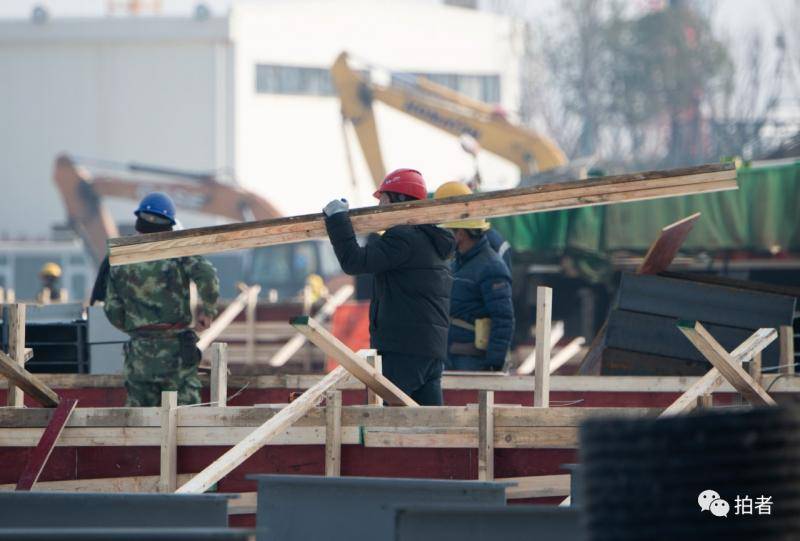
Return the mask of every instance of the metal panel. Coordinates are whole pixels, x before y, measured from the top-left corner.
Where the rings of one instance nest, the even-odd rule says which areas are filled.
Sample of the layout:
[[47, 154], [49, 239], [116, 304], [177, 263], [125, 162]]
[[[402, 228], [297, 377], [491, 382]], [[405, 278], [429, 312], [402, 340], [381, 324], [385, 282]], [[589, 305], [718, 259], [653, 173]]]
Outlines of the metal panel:
[[549, 506], [495, 506], [475, 508], [463, 507], [432, 506], [401, 508], [396, 509], [394, 541], [483, 541], [496, 539], [506, 541], [585, 541], [587, 537], [581, 521], [580, 511], [576, 508]]
[[64, 528], [23, 528], [18, 529], [0, 529], [0, 541], [128, 541], [151, 540], [176, 541], [246, 541], [252, 533], [252, 530], [240, 529], [216, 528]]
[[369, 539], [373, 541], [392, 539], [394, 516], [393, 508], [400, 505], [439, 504], [480, 505], [503, 505], [505, 501], [505, 488], [509, 484], [469, 481], [342, 477], [257, 475], [248, 477], [258, 480], [258, 497], [257, 524], [259, 541], [279, 539], [283, 541], [318, 539], [337, 540]]
[[796, 301], [793, 297], [673, 279], [646, 275], [622, 274], [617, 308], [633, 311], [653, 314], [681, 319], [696, 320], [703, 322], [755, 330], [762, 327], [777, 327], [781, 325], [791, 325]]
[[227, 495], [193, 495], [122, 493], [115, 494], [101, 493], [11, 492], [0, 494], [0, 525], [6, 528], [25, 528], [29, 527], [46, 528], [90, 528], [99, 527], [134, 528], [143, 526], [167, 528], [190, 527], [227, 527]]

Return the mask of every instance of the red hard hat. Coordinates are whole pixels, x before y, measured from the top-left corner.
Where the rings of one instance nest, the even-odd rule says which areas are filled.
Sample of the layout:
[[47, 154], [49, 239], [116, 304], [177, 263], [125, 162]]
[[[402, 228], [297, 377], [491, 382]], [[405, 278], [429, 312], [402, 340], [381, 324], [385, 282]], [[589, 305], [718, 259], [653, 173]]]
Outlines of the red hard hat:
[[427, 190], [425, 182], [422, 176], [418, 171], [411, 169], [398, 169], [387, 174], [377, 191], [372, 195], [379, 199], [381, 193], [390, 192], [404, 194], [419, 200], [426, 199], [427, 195]]

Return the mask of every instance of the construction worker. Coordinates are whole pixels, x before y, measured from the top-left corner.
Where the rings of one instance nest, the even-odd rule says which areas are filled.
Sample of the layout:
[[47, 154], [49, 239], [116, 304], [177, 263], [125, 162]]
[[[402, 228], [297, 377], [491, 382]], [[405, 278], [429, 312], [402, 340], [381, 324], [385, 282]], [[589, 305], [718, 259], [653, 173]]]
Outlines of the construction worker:
[[[334, 250], [344, 272], [351, 275], [372, 274], [374, 279], [370, 310], [370, 344], [382, 357], [382, 371], [385, 376], [418, 403], [422, 405], [442, 405], [441, 375], [447, 354], [449, 299], [452, 282], [448, 259], [453, 255], [454, 241], [451, 232], [432, 225], [405, 225], [390, 227], [382, 236], [375, 235], [362, 247], [358, 244], [348, 213], [349, 207], [346, 200], [333, 200], [324, 209], [326, 228]], [[427, 198], [425, 180], [417, 170], [399, 169], [388, 174], [374, 195], [381, 206]]]
[[66, 302], [66, 291], [62, 291], [60, 287], [60, 279], [62, 275], [62, 268], [56, 262], [47, 262], [42, 267], [39, 275], [41, 282], [41, 288], [36, 297], [38, 303], [43, 304], [49, 304], [53, 302]]
[[[161, 391], [177, 390], [179, 404], [195, 404], [200, 402], [200, 382], [196, 371], [202, 354], [196, 346], [198, 338], [194, 330], [190, 328], [192, 317], [189, 301], [189, 284], [192, 280], [197, 286], [200, 307], [196, 320], [196, 330], [205, 330], [216, 315], [219, 286], [216, 270], [205, 258], [199, 255], [111, 267], [108, 276], [104, 310], [110, 322], [116, 327], [129, 334], [130, 340], [125, 346], [124, 372], [128, 406], [158, 406], [161, 401]], [[176, 223], [174, 202], [165, 194], [157, 192], [145, 195], [134, 214], [137, 218], [135, 228], [138, 233], [150, 233], [170, 231]]]
[[[473, 219], [441, 224], [453, 231], [457, 247], [452, 269], [454, 282], [451, 296], [447, 370], [496, 371], [502, 370], [510, 348], [514, 325], [510, 270], [490, 244], [487, 235], [490, 225], [485, 219]], [[439, 187], [434, 194], [435, 199], [467, 195], [473, 192], [467, 185], [459, 182], [448, 182]]]

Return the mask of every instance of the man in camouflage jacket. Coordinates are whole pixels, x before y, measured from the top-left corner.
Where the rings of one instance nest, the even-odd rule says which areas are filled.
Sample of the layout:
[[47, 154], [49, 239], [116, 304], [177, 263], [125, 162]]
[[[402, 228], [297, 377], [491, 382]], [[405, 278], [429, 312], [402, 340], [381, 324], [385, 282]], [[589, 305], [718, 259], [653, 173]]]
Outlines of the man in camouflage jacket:
[[[178, 390], [178, 404], [194, 404], [200, 402], [200, 382], [196, 371], [202, 355], [196, 346], [198, 337], [190, 327], [192, 319], [189, 301], [189, 282], [195, 282], [201, 307], [196, 321], [199, 328], [205, 328], [216, 315], [219, 286], [216, 270], [204, 257], [193, 256], [112, 267], [109, 271], [104, 309], [109, 321], [116, 327], [130, 335], [130, 340], [125, 346], [124, 372], [128, 406], [158, 406], [161, 401], [161, 391]], [[137, 217], [136, 230], [141, 233], [146, 233], [170, 230], [175, 223], [173, 202], [164, 194], [157, 193], [146, 196], [135, 213]]]

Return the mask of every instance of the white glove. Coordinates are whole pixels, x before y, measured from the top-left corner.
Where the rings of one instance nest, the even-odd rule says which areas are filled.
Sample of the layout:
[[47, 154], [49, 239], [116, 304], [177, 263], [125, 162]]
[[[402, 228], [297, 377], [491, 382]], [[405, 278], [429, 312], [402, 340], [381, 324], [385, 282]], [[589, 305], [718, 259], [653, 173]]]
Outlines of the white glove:
[[349, 210], [349, 203], [345, 198], [333, 200], [324, 207], [323, 212], [327, 218], [337, 213], [346, 212]]

